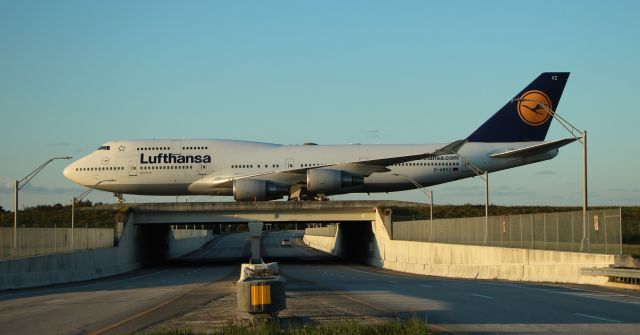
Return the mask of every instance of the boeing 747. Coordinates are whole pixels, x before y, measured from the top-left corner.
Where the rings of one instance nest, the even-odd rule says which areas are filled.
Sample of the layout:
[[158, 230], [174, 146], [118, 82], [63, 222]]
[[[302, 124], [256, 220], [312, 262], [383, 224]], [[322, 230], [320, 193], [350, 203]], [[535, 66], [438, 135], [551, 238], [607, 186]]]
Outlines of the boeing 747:
[[291, 200], [322, 199], [326, 196], [351, 193], [395, 192], [415, 188], [416, 184], [424, 187], [475, 176], [480, 172], [494, 172], [550, 159], [556, 157], [559, 148], [575, 140], [571, 138], [551, 141], [544, 141], [569, 75], [565, 72], [541, 74], [482, 125], [464, 139], [442, 144], [386, 145], [284, 145], [246, 141], [206, 139], [128, 140], [109, 141], [90, 154], [72, 163], [64, 169], [65, 177], [81, 185], [115, 193], [121, 198], [123, 194], [152, 195], [209, 195], [232, 196], [238, 201], [262, 201], [279, 199], [286, 197]]

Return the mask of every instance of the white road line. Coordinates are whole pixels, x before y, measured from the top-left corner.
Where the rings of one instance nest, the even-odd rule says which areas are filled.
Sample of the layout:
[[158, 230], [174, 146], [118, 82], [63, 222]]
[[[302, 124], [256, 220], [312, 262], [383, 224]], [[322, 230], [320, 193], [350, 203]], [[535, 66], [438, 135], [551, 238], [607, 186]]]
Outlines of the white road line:
[[602, 297], [626, 297], [626, 295], [620, 294], [602, 293], [583, 293], [575, 292], [577, 293], [572, 293], [579, 296], [583, 296]]
[[584, 317], [601, 321], [603, 321], [615, 323], [621, 323], [622, 321], [611, 319], [601, 317], [590, 315], [578, 313], [574, 313], [574, 315]]
[[61, 302], [65, 300], [63, 299], [58, 299], [50, 301], [49, 301], [44, 304], [52, 304], [57, 302]]
[[[65, 286], [57, 288], [45, 289], [44, 290], [25, 288], [26, 291], [22, 292], [14, 293], [10, 294], [0, 295], [0, 299], [7, 297], [19, 297], [21, 296], [39, 294], [39, 295], [53, 292], [69, 290], [70, 291], [77, 290], [77, 289], [108, 284], [118, 284], [145, 277], [158, 274], [169, 270], [172, 268], [166, 268], [159, 271], [155, 271], [124, 279], [118, 278], [109, 278], [101, 280], [103, 278], [98, 278], [88, 281], [97, 281], [83, 285], [73, 285], [73, 283], [57, 283]], [[68, 286], [64, 284], [69, 284]]]
[[493, 297], [479, 294], [470, 294], [474, 296], [483, 298], [488, 299], [493, 299]]
[[432, 286], [430, 285], [419, 285], [422, 287], [428, 288], [432, 288]]

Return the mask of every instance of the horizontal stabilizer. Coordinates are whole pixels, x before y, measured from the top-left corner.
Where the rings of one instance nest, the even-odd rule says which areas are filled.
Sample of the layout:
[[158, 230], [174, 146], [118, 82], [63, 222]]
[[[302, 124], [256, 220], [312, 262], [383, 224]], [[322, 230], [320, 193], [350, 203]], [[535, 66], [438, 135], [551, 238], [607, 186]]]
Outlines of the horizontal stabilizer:
[[510, 150], [503, 152], [490, 155], [490, 157], [495, 158], [523, 158], [545, 152], [562, 147], [577, 140], [577, 138], [567, 138], [564, 139], [538, 144], [527, 147]]

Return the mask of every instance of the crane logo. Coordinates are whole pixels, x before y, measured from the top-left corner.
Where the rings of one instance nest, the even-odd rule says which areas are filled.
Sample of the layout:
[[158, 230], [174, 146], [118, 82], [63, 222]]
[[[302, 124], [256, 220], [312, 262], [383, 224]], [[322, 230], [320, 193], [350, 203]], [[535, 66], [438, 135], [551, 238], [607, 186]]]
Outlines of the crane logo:
[[541, 105], [545, 106], [549, 109], [554, 110], [550, 99], [544, 92], [537, 90], [530, 90], [523, 94], [518, 102], [517, 109], [520, 118], [526, 123], [533, 126], [539, 126], [546, 123], [551, 116], [551, 113]]

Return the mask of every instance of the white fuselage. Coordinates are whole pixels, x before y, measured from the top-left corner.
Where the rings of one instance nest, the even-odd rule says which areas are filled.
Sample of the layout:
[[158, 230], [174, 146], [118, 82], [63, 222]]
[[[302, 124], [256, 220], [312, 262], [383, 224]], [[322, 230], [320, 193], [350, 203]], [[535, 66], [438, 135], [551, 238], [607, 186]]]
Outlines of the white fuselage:
[[[147, 195], [189, 195], [198, 194], [221, 195], [233, 195], [233, 187], [200, 188], [195, 186], [207, 179], [215, 180], [216, 176], [232, 177], [316, 166], [434, 152], [445, 144], [403, 145], [283, 145], [244, 141], [202, 139], [198, 140], [148, 140], [112, 141], [105, 144], [99, 149], [69, 165], [63, 172], [67, 178], [81, 185], [115, 193]], [[553, 158], [558, 153], [556, 149], [523, 159], [491, 158], [491, 154], [533, 145], [542, 142], [496, 143], [474, 143], [466, 143], [457, 154], [444, 155], [388, 166], [389, 171], [374, 173], [364, 178], [364, 184], [335, 190], [332, 194], [363, 192], [386, 192], [406, 190], [416, 188], [414, 181], [423, 186], [434, 185], [477, 175], [466, 165], [465, 160], [483, 171], [492, 172]], [[269, 181], [288, 184], [286, 176], [279, 175]]]

